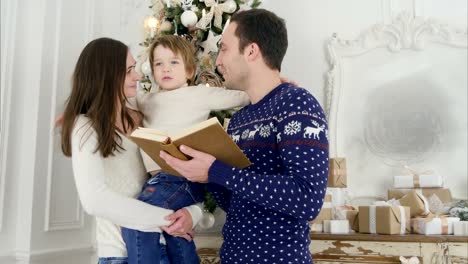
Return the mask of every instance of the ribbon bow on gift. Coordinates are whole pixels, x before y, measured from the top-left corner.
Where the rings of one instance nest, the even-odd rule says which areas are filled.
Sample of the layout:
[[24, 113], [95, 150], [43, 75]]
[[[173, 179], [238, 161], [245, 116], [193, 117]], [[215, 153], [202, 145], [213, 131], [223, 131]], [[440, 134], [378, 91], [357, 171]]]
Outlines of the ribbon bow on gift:
[[220, 29], [222, 29], [222, 14], [225, 13], [232, 13], [236, 10], [232, 10], [232, 5], [233, 4], [228, 1], [220, 4], [219, 5], [217, 0], [204, 0], [206, 7], [210, 7], [210, 11], [204, 16], [200, 19], [200, 20], [196, 25], [196, 27], [205, 30], [210, 23], [214, 15], [214, 26]]
[[414, 188], [420, 188], [420, 176], [423, 175], [429, 175], [435, 173], [431, 170], [428, 170], [420, 172], [416, 170], [412, 169], [412, 168], [405, 164], [404, 166], [403, 164], [404, 169], [408, 172], [413, 176], [413, 182]]

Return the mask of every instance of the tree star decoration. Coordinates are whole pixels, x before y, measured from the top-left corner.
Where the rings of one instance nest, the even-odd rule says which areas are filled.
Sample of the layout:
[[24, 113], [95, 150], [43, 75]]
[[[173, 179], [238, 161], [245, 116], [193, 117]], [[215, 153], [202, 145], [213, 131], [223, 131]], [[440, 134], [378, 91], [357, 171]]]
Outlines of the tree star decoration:
[[215, 54], [218, 50], [218, 46], [217, 45], [220, 39], [221, 39], [221, 35], [214, 36], [213, 30], [212, 32], [210, 29], [207, 40], [201, 43], [201, 47], [204, 49], [203, 53], [206, 54], [210, 52], [214, 52]]

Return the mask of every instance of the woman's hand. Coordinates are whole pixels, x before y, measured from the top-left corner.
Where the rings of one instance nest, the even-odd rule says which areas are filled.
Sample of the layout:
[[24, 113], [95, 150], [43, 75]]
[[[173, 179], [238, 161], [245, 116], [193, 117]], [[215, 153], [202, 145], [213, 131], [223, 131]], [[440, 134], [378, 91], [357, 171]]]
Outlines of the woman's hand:
[[168, 226], [161, 227], [161, 229], [170, 235], [178, 237], [182, 237], [189, 241], [193, 240], [193, 230], [192, 232], [193, 221], [191, 215], [187, 209], [183, 208], [171, 214], [164, 219], [174, 222]]
[[63, 112], [58, 115], [60, 116], [57, 116], [54, 122], [54, 128], [61, 127], [63, 125], [64, 119], [64, 114]]

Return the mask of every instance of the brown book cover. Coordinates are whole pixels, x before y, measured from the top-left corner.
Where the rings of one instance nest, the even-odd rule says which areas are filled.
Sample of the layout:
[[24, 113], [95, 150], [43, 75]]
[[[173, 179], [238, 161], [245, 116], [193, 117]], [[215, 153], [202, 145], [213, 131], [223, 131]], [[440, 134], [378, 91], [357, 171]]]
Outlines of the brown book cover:
[[137, 128], [129, 137], [158, 164], [164, 172], [178, 176], [182, 176], [178, 172], [169, 166], [159, 155], [162, 149], [173, 156], [183, 160], [188, 160], [191, 158], [184, 155], [179, 149], [179, 145], [185, 145], [195, 149], [212, 155], [222, 162], [237, 168], [243, 168], [248, 167], [251, 163], [242, 151], [226, 132], [215, 117], [198, 124], [187, 129], [179, 135], [171, 137], [155, 129], [147, 128]]

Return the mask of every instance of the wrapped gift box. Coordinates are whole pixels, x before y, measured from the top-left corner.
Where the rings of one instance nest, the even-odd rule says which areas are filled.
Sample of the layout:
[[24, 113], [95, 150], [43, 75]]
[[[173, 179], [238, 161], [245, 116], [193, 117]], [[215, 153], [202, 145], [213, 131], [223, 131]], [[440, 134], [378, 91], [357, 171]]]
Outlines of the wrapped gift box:
[[323, 220], [328, 220], [332, 219], [332, 205], [331, 203], [332, 197], [330, 194], [326, 194], [324, 198], [324, 202], [320, 212], [316, 218], [309, 223], [314, 224], [322, 224]]
[[461, 221], [459, 222], [455, 222], [453, 223], [454, 235], [457, 236], [468, 236], [468, 221]]
[[324, 220], [323, 223], [323, 228], [324, 232], [334, 234], [345, 234], [349, 233], [349, 221], [347, 220]]
[[342, 206], [344, 206], [346, 202], [345, 196], [346, 198], [346, 193], [347, 189], [345, 188], [336, 188], [328, 187], [326, 191], [327, 194], [331, 195], [331, 203], [333, 207]]
[[347, 179], [346, 162], [345, 158], [330, 158], [329, 161], [329, 170], [328, 183], [328, 187], [333, 187], [342, 188], [347, 187]]
[[322, 233], [323, 231], [323, 224], [313, 223], [309, 223], [310, 231], [311, 232], [318, 233]]
[[456, 217], [427, 217], [425, 218], [419, 217], [411, 219], [411, 225], [413, 233], [429, 235], [449, 235], [454, 234], [454, 223], [460, 221], [460, 219]]
[[421, 189], [389, 189], [388, 192], [388, 200], [395, 199], [399, 199], [405, 195], [413, 190], [421, 194], [428, 199], [433, 195], [435, 194], [443, 203], [448, 203], [452, 202], [452, 198], [450, 190], [446, 188], [425, 188]]
[[406, 194], [398, 200], [400, 204], [400, 205], [409, 207], [411, 216], [412, 217], [423, 215], [425, 215], [430, 214], [428, 201], [426, 199], [423, 195], [416, 192], [416, 191], [413, 190]]
[[360, 231], [359, 230], [359, 224], [358, 211], [356, 210], [354, 211], [348, 211], [346, 216], [348, 221], [350, 225], [350, 228], [356, 232]]
[[333, 207], [333, 214], [332, 219], [335, 220], [348, 220], [350, 227], [350, 229], [356, 231], [356, 233], [359, 229], [359, 223], [357, 215], [358, 215], [358, 210], [352, 206], [347, 205], [343, 206]]
[[443, 187], [443, 185], [444, 181], [442, 176], [433, 174], [428, 174], [430, 175], [410, 175], [398, 176], [394, 176], [394, 188], [439, 188]]
[[369, 206], [359, 206], [359, 212], [358, 216], [359, 222], [359, 232], [362, 233], [395, 234], [404, 234], [410, 232], [410, 211], [409, 207], [399, 206], [378, 206], [373, 205]]

